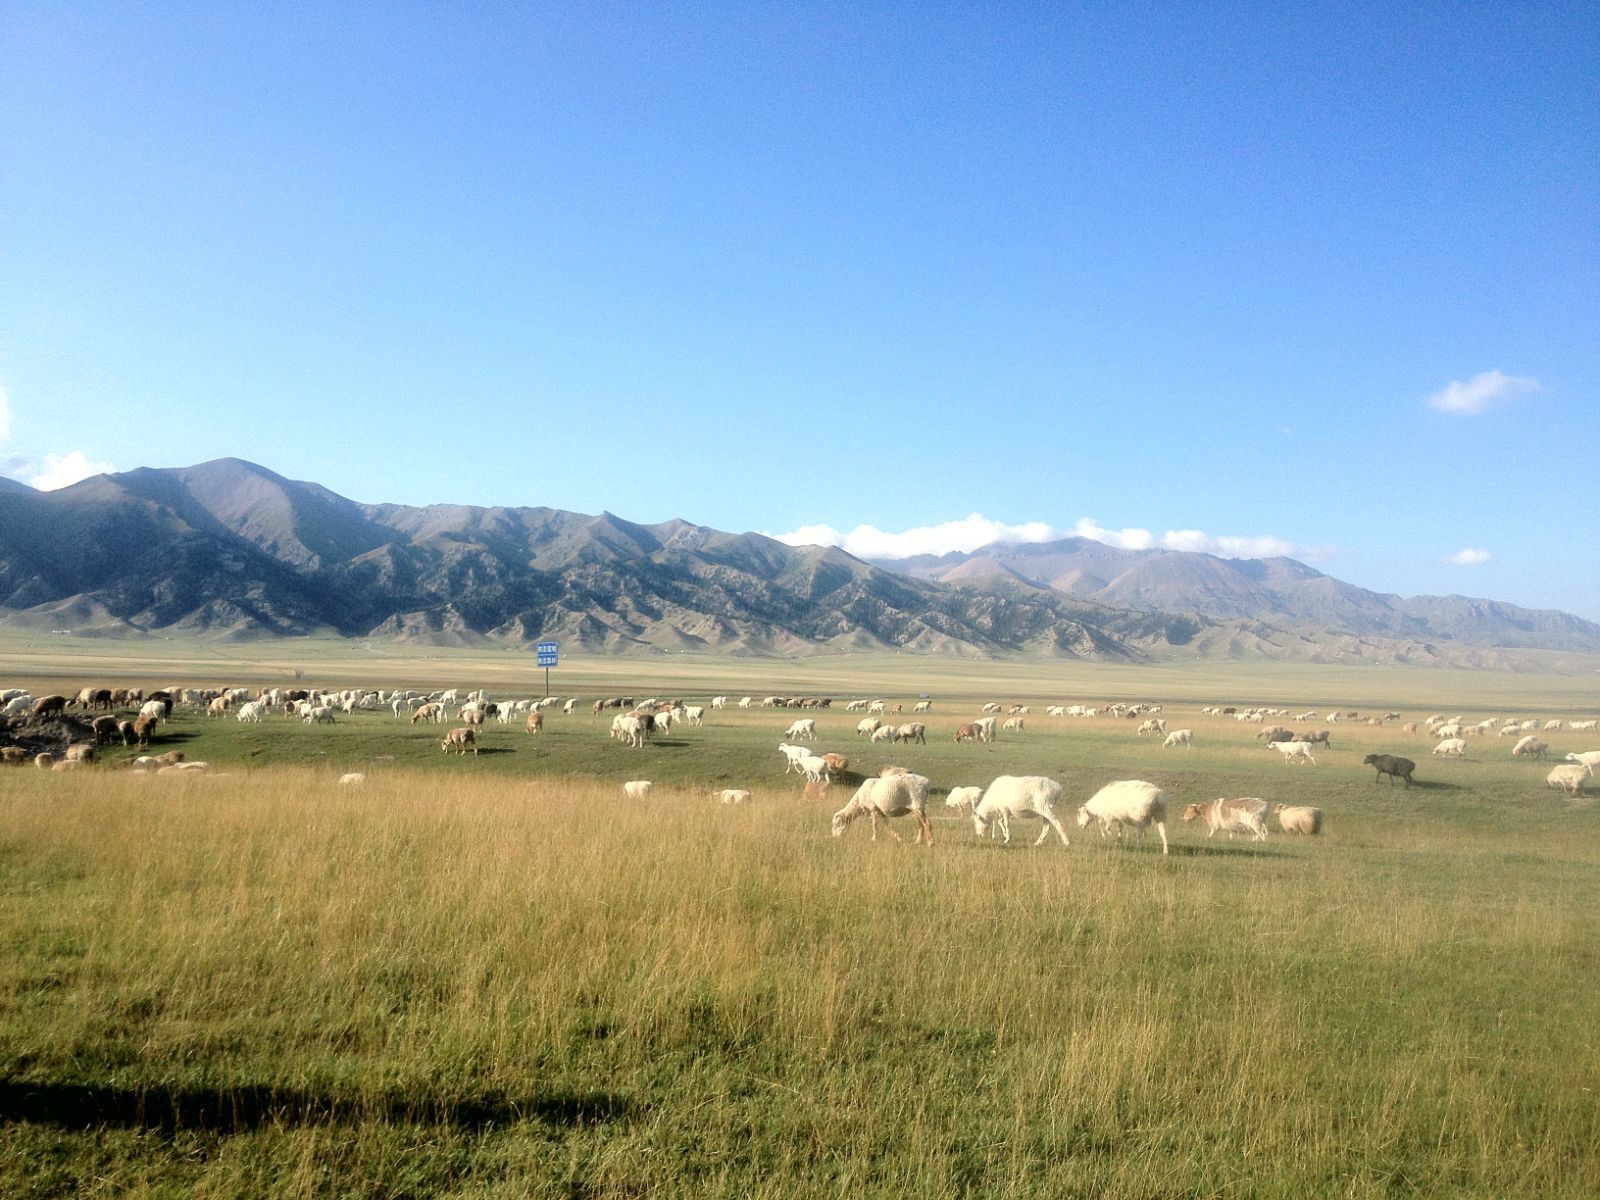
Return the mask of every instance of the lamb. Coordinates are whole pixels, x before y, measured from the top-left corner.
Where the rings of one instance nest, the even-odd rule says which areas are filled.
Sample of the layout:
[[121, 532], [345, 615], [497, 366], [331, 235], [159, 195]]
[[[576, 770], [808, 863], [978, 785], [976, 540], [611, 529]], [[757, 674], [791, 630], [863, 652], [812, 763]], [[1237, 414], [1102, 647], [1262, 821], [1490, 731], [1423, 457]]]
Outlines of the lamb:
[[1005, 731], [1022, 731], [1024, 728], [1024, 718], [1021, 716], [1010, 716], [1001, 724], [1001, 729]]
[[1433, 756], [1447, 756], [1464, 757], [1467, 742], [1462, 738], [1457, 737], [1443, 739], [1435, 746], [1431, 752]]
[[875, 743], [896, 740], [898, 733], [898, 727], [894, 726], [884, 725], [872, 731], [869, 740]]
[[950, 789], [945, 800], [946, 807], [969, 813], [975, 808], [983, 793], [983, 788], [975, 786], [963, 786]]
[[1136, 731], [1136, 736], [1143, 736], [1147, 734], [1165, 735], [1166, 729], [1166, 724], [1164, 720], [1157, 718], [1150, 718], [1143, 722]]
[[542, 733], [543, 727], [543, 713], [536, 709], [528, 713], [525, 725], [525, 729], [528, 734], [536, 735]]
[[1288, 741], [1270, 743], [1268, 748], [1279, 751], [1285, 763], [1295, 763], [1301, 761], [1308, 761], [1315, 767], [1316, 761], [1312, 754], [1312, 744], [1307, 742]]
[[1100, 821], [1102, 836], [1113, 827], [1120, 841], [1123, 825], [1129, 825], [1139, 829], [1143, 835], [1152, 823], [1160, 834], [1163, 855], [1170, 853], [1165, 829], [1166, 801], [1164, 792], [1153, 784], [1139, 780], [1120, 780], [1106, 785], [1077, 810], [1076, 820], [1080, 828], [1086, 828], [1091, 821]]
[[1268, 804], [1263, 798], [1243, 797], [1230, 800], [1220, 797], [1214, 801], [1188, 805], [1183, 816], [1185, 822], [1203, 818], [1208, 826], [1208, 839], [1219, 830], [1226, 831], [1231, 841], [1235, 832], [1250, 834], [1256, 840], [1265, 840], [1268, 835], [1265, 820]]
[[260, 723], [263, 719], [265, 708], [265, 701], [255, 700], [241, 705], [236, 714], [236, 720], [242, 723]]
[[1278, 817], [1281, 830], [1285, 833], [1315, 836], [1320, 834], [1322, 819], [1322, 813], [1319, 808], [1308, 806], [1288, 806], [1279, 802], [1274, 809]]
[[1163, 748], [1170, 748], [1178, 746], [1190, 746], [1192, 742], [1193, 730], [1185, 728], [1175, 730], [1168, 734], [1163, 743]]
[[151, 734], [157, 723], [158, 717], [141, 715], [133, 723], [134, 734], [137, 745], [142, 748], [149, 747]]
[[646, 780], [625, 781], [623, 788], [626, 797], [630, 799], [646, 799], [653, 787], [653, 782]]
[[478, 753], [476, 730], [469, 727], [462, 726], [448, 731], [441, 743], [443, 751], [447, 753], [454, 751], [464, 756], [469, 745], [475, 757]]
[[1547, 787], [1559, 787], [1570, 795], [1575, 797], [1582, 794], [1584, 782], [1592, 776], [1592, 770], [1586, 765], [1575, 763], [1561, 763], [1551, 769], [1546, 780]]
[[796, 760], [797, 767], [805, 777], [808, 783], [830, 783], [830, 774], [827, 762], [820, 756], [807, 753]]
[[910, 813], [920, 825], [916, 840], [933, 846], [933, 833], [926, 815], [926, 805], [930, 782], [926, 777], [906, 772], [866, 779], [847, 804], [832, 816], [831, 829], [833, 837], [841, 837], [849, 824], [862, 815], [870, 816], [872, 827], [872, 840], [876, 841], [878, 820], [883, 817], [887, 831], [898, 841], [904, 841], [888, 822], [888, 818]]
[[334, 723], [334, 709], [328, 705], [317, 705], [305, 709], [301, 719], [307, 723]]
[[1007, 776], [999, 776], [991, 783], [973, 809], [974, 832], [981, 836], [997, 823], [1003, 832], [1005, 842], [1009, 844], [1009, 826], [1012, 818], [1038, 816], [1045, 823], [1033, 846], [1041, 844], [1053, 829], [1065, 847], [1071, 844], [1056, 811], [1063, 787], [1058, 781], [1042, 776]]
[[686, 706], [683, 710], [685, 723], [696, 726], [702, 726], [705, 711], [704, 706]]
[[846, 756], [835, 753], [828, 753], [821, 756], [831, 775], [836, 776], [841, 776], [848, 766], [849, 761]]
[[785, 737], [797, 740], [801, 739], [815, 741], [817, 736], [815, 720], [810, 718], [802, 718], [793, 722], [786, 731]]
[[957, 743], [964, 741], [982, 741], [982, 727], [975, 723], [966, 723], [959, 726], [956, 731], [953, 740]]
[[1372, 765], [1376, 768], [1375, 782], [1386, 774], [1390, 776], [1391, 786], [1395, 777], [1404, 778], [1407, 789], [1411, 786], [1415, 764], [1411, 759], [1383, 754], [1368, 754], [1363, 760], [1363, 765]]
[[1511, 753], [1514, 758], [1529, 757], [1544, 758], [1549, 748], [1547, 743], [1530, 734], [1521, 738], [1512, 749]]
[[932, 703], [930, 700], [922, 700], [913, 705], [913, 713], [925, 713], [931, 711]]

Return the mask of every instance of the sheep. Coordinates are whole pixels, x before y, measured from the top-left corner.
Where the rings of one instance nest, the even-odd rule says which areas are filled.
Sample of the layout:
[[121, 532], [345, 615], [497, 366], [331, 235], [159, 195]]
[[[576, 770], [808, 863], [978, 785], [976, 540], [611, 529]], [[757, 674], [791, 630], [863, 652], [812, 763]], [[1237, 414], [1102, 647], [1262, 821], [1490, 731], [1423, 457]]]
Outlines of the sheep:
[[1002, 706], [998, 703], [994, 702], [990, 702], [983, 705], [981, 711], [985, 714], [998, 714], [1001, 710]]
[[1586, 765], [1575, 763], [1561, 763], [1552, 768], [1546, 779], [1546, 787], [1558, 787], [1572, 796], [1576, 797], [1582, 794], [1584, 781], [1592, 776], [1592, 770]]
[[876, 717], [867, 717], [859, 721], [856, 730], [856, 736], [871, 735], [881, 727], [882, 723]]
[[913, 713], [925, 713], [931, 711], [932, 703], [930, 700], [922, 700], [913, 705]]
[[997, 736], [997, 718], [993, 716], [984, 716], [977, 719], [977, 723], [981, 729], [980, 740], [986, 742], [993, 742]]
[[975, 786], [963, 786], [950, 789], [945, 800], [946, 807], [969, 813], [975, 808], [983, 793], [983, 788]]
[[1467, 742], [1462, 738], [1457, 737], [1443, 739], [1435, 746], [1431, 752], [1433, 756], [1447, 756], [1464, 757]]
[[133, 724], [134, 734], [137, 745], [142, 748], [149, 747], [152, 732], [158, 721], [157, 717], [141, 715]]
[[1600, 723], [1590, 718], [1589, 720], [1571, 721], [1567, 727], [1569, 731], [1594, 731]]
[[1166, 724], [1164, 720], [1157, 718], [1150, 718], [1143, 722], [1136, 731], [1136, 736], [1142, 736], [1149, 734], [1164, 735], [1166, 731]]
[[653, 782], [646, 780], [625, 781], [623, 788], [626, 797], [630, 799], [645, 799], [653, 788]]
[[1600, 750], [1572, 753], [1567, 754], [1567, 761], [1580, 764], [1592, 769], [1600, 766]]
[[1011, 716], [1006, 718], [1000, 728], [1005, 731], [1021, 731], [1025, 728], [1023, 716]]
[[1327, 749], [1331, 749], [1331, 731], [1325, 729], [1313, 731], [1304, 731], [1294, 734], [1291, 740], [1313, 744], [1319, 744]]
[[467, 747], [471, 746], [474, 756], [478, 756], [477, 736], [476, 731], [470, 727], [462, 726], [448, 731], [440, 744], [445, 753], [456, 752], [464, 756], [466, 752]]
[[1292, 732], [1286, 727], [1280, 724], [1263, 727], [1255, 736], [1257, 741], [1264, 739], [1268, 741], [1291, 740], [1293, 736]]
[[1285, 763], [1294, 763], [1302, 761], [1309, 761], [1315, 767], [1316, 761], [1312, 754], [1312, 743], [1291, 741], [1269, 743], [1267, 748], [1278, 751]]
[[1071, 844], [1057, 813], [1062, 786], [1058, 781], [1042, 776], [1007, 776], [996, 777], [984, 792], [972, 812], [975, 832], [981, 836], [997, 823], [1003, 832], [1005, 842], [1009, 845], [1009, 826], [1012, 818], [1038, 816], [1045, 823], [1033, 845], [1041, 844], [1053, 829], [1065, 847]]
[[1463, 737], [1463, 725], [1457, 720], [1440, 725], [1435, 731], [1435, 736], [1445, 739], [1454, 739]]
[[802, 739], [815, 741], [817, 736], [815, 720], [811, 718], [802, 718], [793, 722], [786, 731], [785, 737], [798, 740]]
[[733, 805], [749, 803], [751, 799], [751, 791], [743, 789], [723, 789], [720, 793], [720, 801], [726, 805]]
[[830, 779], [829, 767], [821, 756], [806, 753], [796, 761], [797, 767], [804, 776], [808, 783], [828, 783]]
[[1163, 748], [1171, 748], [1177, 746], [1189, 747], [1192, 743], [1193, 731], [1186, 728], [1175, 730], [1168, 734], [1163, 743]]
[[841, 776], [848, 766], [849, 761], [846, 756], [835, 753], [828, 753], [821, 756], [831, 775], [836, 776]]
[[1188, 805], [1183, 815], [1184, 822], [1203, 819], [1208, 827], [1208, 840], [1219, 830], [1225, 831], [1231, 841], [1235, 832], [1251, 834], [1254, 840], [1265, 840], [1267, 836], [1265, 817], [1268, 805], [1265, 800], [1253, 797], [1243, 797], [1230, 800], [1220, 797], [1214, 801]]
[[1102, 836], [1113, 827], [1120, 841], [1123, 825], [1129, 825], [1139, 829], [1142, 835], [1153, 824], [1160, 835], [1163, 855], [1170, 853], [1165, 829], [1166, 801], [1164, 792], [1153, 784], [1139, 780], [1121, 780], [1105, 785], [1077, 810], [1076, 821], [1080, 828], [1086, 828], [1091, 821], [1100, 821]]
[[866, 779], [847, 803], [832, 816], [831, 832], [834, 837], [842, 836], [849, 824], [862, 815], [869, 815], [872, 827], [872, 840], [876, 841], [878, 820], [883, 817], [886, 830], [898, 841], [904, 841], [888, 822], [888, 818], [911, 813], [920, 827], [915, 841], [933, 845], [933, 833], [926, 814], [926, 805], [930, 782], [926, 777], [906, 772]]
[[525, 731], [532, 736], [542, 733], [543, 727], [543, 713], [536, 709], [528, 713], [525, 724]]
[[1547, 743], [1530, 734], [1521, 738], [1514, 746], [1511, 752], [1513, 757], [1527, 757], [1544, 758], [1549, 748]]
[[333, 706], [322, 704], [305, 708], [301, 719], [306, 723], [335, 723]]
[[447, 720], [447, 713], [444, 705], [438, 702], [429, 702], [421, 705], [412, 712], [411, 723], [415, 724], [422, 720], [432, 723], [441, 723]]
[[1319, 808], [1308, 806], [1288, 806], [1279, 802], [1274, 809], [1282, 831], [1287, 834], [1297, 834], [1315, 836], [1320, 834], [1323, 814]]
[[957, 743], [964, 741], [972, 741], [976, 742], [982, 740], [982, 727], [976, 723], [966, 723], [959, 726], [956, 731], [953, 740]]
[[36, 700], [33, 704], [30, 711], [30, 716], [36, 720], [49, 716], [63, 716], [67, 700], [64, 695], [49, 695]]
[[913, 722], [900, 725], [895, 732], [894, 741], [915, 741], [926, 745], [926, 726], [920, 722]]
[[240, 705], [235, 715], [237, 721], [243, 723], [260, 723], [263, 719], [265, 708], [265, 701], [257, 700]]
[[687, 706], [683, 709], [685, 722], [690, 725], [702, 726], [705, 710], [703, 706]]
[[1407, 790], [1411, 786], [1413, 773], [1416, 764], [1411, 759], [1385, 754], [1368, 754], [1363, 760], [1363, 765], [1373, 765], [1376, 771], [1375, 782], [1386, 774], [1390, 776], [1391, 787], [1395, 777], [1404, 778]]
[[884, 725], [873, 731], [868, 740], [875, 743], [884, 741], [893, 742], [898, 736], [898, 727], [894, 726]]
[[349, 772], [341, 775], [338, 780], [339, 785], [354, 785], [366, 782], [367, 778], [366, 773], [356, 772]]

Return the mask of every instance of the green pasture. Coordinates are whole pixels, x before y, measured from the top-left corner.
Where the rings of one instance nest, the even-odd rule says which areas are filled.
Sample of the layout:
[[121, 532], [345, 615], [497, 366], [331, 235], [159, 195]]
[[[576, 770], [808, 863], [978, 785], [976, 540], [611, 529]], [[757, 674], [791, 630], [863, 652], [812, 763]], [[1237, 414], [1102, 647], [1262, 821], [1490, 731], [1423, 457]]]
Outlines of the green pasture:
[[[1593, 715], [1598, 700], [1584, 678], [1296, 668], [1102, 671], [1062, 665], [892, 659], [850, 663], [576, 662], [551, 673], [558, 696], [832, 694], [831, 710], [727, 709], [636, 751], [607, 738], [610, 717], [547, 710], [545, 734], [489, 723], [481, 756], [444, 756], [440, 731], [369, 711], [316, 727], [274, 716], [258, 727], [181, 710], [153, 745], [212, 763], [200, 776], [142, 776], [106, 761], [76, 772], [0, 769], [0, 1182], [3, 1196], [954, 1196], [1587, 1197], [1600, 1193], [1599, 805], [1545, 789], [1546, 763], [1512, 761], [1512, 738], [1473, 738], [1465, 761], [1431, 759], [1429, 738], [1341, 720], [1315, 766], [1287, 766], [1243, 723], [1198, 712], [1208, 703], [1573, 719]], [[529, 658], [477, 652], [402, 655], [339, 645], [319, 664], [310, 646], [247, 647], [207, 664], [193, 646], [142, 658], [100, 645], [63, 664], [0, 640], [0, 680], [65, 692], [73, 682], [485, 686], [494, 697], [540, 694]], [[1070, 825], [1072, 846], [981, 840], [938, 797], [1003, 773], [1049, 773], [1074, 805], [1112, 778], [1148, 778], [1169, 793], [1171, 856], [1150, 839], [1116, 843]], [[820, 749], [849, 755], [852, 775], [903, 764], [935, 781], [933, 849], [827, 829], [849, 786], [807, 794], [774, 749], [797, 714], [817, 719]], [[1321, 806], [1323, 837], [1228, 841], [1180, 821], [1183, 805], [1222, 794]], [[1165, 750], [1129, 720], [1046, 718], [1044, 704], [1158, 701], [1169, 727], [1195, 730], [1193, 748]], [[928, 725], [927, 745], [868, 745], [842, 704], [855, 696], [895, 700]], [[988, 747], [952, 743], [951, 731], [987, 701], [1030, 704], [1025, 729]], [[1360, 758], [1378, 750], [1417, 760], [1417, 787], [1377, 783]], [[1600, 737], [1549, 732], [1553, 760]], [[624, 800], [621, 780], [656, 782], [645, 803]], [[754, 803], [729, 809], [712, 793], [749, 787]]]

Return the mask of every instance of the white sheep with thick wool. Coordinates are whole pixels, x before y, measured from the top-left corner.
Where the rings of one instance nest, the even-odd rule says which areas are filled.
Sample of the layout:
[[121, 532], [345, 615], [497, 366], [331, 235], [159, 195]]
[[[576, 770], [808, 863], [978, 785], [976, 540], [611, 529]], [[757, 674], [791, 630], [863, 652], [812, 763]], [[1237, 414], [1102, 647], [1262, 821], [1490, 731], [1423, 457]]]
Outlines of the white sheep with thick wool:
[[1139, 829], [1143, 835], [1152, 824], [1160, 835], [1163, 855], [1170, 853], [1165, 829], [1166, 807], [1165, 792], [1155, 785], [1141, 780], [1120, 780], [1106, 785], [1077, 810], [1077, 822], [1081, 829], [1093, 821], [1099, 821], [1103, 837], [1108, 829], [1114, 829], [1120, 840], [1124, 824]]

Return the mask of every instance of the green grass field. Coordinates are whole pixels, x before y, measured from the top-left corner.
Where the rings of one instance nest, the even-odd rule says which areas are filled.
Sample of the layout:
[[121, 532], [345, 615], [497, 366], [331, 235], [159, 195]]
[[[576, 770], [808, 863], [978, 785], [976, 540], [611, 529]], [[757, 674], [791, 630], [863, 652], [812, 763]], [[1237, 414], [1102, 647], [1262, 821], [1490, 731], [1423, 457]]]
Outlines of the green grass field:
[[[903, 763], [945, 788], [1034, 771], [1059, 778], [1074, 805], [1111, 778], [1148, 778], [1169, 792], [1171, 856], [1136, 838], [1121, 846], [1072, 826], [1072, 847], [983, 841], [935, 800], [933, 850], [827, 829], [848, 788], [807, 797], [775, 751], [790, 711], [727, 711], [639, 751], [606, 738], [607, 717], [549, 715], [543, 736], [491, 725], [479, 758], [442, 755], [437, 732], [368, 712], [319, 728], [272, 718], [258, 728], [181, 712], [156, 744], [214, 764], [210, 775], [150, 778], [102, 765], [72, 773], [0, 770], [0, 1194], [8, 1196], [1592, 1196], [1600, 1193], [1599, 939], [1600, 807], [1544, 789], [1545, 764], [1511, 761], [1511, 739], [1474, 739], [1466, 761], [1430, 760], [1426, 738], [1342, 723], [1316, 766], [1287, 767], [1237, 721], [1198, 715], [1205, 702], [1573, 718], [1595, 715], [1596, 693], [1584, 678], [1228, 666], [1211, 673], [894, 659], [794, 663], [664, 660], [578, 662], [551, 674], [558, 695], [784, 693], [936, 698], [927, 746], [867, 746], [839, 708], [816, 714], [823, 748], [850, 755], [853, 771]], [[543, 690], [525, 655], [370, 652], [344, 645], [247, 647], [236, 658], [210, 647], [43, 646], [0, 641], [0, 678], [60, 691], [73, 681], [455, 685], [526, 696]], [[1178, 819], [1186, 802], [1243, 793], [1324, 808], [1323, 837], [1232, 843]], [[1125, 721], [1046, 719], [1042, 705], [1120, 699], [1164, 702], [1169, 725], [1197, 731], [1192, 750], [1164, 750]], [[991, 747], [951, 744], [950, 731], [988, 699], [1032, 704], [1026, 730]], [[1377, 785], [1359, 759], [1377, 749], [1417, 759], [1417, 788]], [[1600, 746], [1595, 734], [1557, 731], [1552, 756]], [[752, 805], [727, 809], [710, 793], [734, 785], [755, 791]], [[648, 802], [625, 801], [620, 780], [654, 779]]]

